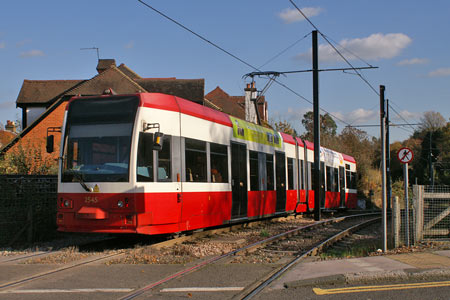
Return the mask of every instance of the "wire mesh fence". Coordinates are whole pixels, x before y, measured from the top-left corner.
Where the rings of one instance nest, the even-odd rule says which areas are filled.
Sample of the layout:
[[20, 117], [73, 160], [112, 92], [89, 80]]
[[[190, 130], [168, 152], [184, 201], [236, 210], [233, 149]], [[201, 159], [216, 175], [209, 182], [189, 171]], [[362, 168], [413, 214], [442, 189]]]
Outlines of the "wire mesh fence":
[[398, 198], [393, 200], [392, 215], [392, 235], [395, 248], [403, 245], [409, 245], [416, 244], [422, 241], [450, 241], [450, 186], [425, 186], [413, 185], [413, 195], [408, 208], [404, 199], [399, 200]]
[[19, 243], [30, 243], [49, 238], [55, 235], [56, 231], [56, 219], [57, 185], [57, 177], [46, 175], [0, 175], [0, 246], [6, 246]]

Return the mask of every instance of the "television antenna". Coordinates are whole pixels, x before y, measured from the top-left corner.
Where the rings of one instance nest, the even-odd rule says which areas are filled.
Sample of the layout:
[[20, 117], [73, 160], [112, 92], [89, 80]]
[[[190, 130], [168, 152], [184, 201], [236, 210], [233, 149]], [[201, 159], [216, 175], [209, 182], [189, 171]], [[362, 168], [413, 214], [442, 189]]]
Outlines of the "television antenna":
[[80, 48], [80, 50], [96, 50], [97, 54], [98, 61], [100, 59], [99, 56], [99, 48], [97, 47], [91, 47], [89, 48]]

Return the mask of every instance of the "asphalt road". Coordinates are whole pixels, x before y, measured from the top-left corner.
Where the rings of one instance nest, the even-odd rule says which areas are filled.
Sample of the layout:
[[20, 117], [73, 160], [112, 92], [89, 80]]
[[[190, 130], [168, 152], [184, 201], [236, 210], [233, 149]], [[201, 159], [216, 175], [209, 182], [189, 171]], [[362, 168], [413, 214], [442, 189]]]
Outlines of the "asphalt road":
[[[380, 282], [356, 285], [343, 285], [323, 286], [315, 287], [320, 289], [321, 292], [329, 293], [330, 294], [320, 295], [316, 294], [313, 287], [290, 288], [267, 291], [260, 295], [257, 299], [263, 300], [284, 299], [302, 299], [309, 300], [323, 299], [344, 300], [369, 299], [373, 300], [377, 299], [390, 300], [428, 300], [446, 300], [450, 299], [450, 281], [440, 281], [422, 282], [422, 285], [418, 282]], [[443, 285], [436, 287], [427, 287], [428, 283]], [[374, 289], [371, 291], [363, 291], [368, 288]], [[391, 285], [395, 285], [395, 287], [390, 288]], [[414, 284], [416, 288], [410, 285]]]

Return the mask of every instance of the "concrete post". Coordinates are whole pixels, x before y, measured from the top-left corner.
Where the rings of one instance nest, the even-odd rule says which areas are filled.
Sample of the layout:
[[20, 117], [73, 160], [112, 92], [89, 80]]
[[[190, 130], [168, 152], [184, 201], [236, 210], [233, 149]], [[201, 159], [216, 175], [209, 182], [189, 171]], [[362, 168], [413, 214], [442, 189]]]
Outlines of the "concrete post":
[[401, 214], [399, 201], [399, 197], [395, 196], [394, 198], [392, 210], [392, 220], [393, 232], [394, 248], [398, 248], [400, 245], [400, 236], [401, 218]]
[[423, 239], [423, 235], [424, 215], [424, 186], [418, 185], [413, 185], [414, 202], [415, 214], [415, 235], [414, 233], [415, 241], [415, 245]]

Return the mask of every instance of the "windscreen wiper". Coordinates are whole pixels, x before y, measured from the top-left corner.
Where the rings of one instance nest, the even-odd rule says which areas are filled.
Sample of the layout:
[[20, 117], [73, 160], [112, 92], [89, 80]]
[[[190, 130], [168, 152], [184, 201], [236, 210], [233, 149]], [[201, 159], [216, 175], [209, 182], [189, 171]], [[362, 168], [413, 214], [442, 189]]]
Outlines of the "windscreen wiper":
[[87, 192], [92, 192], [93, 190], [92, 188], [88, 187], [85, 183], [83, 179], [82, 174], [73, 172], [73, 175], [74, 177]]

